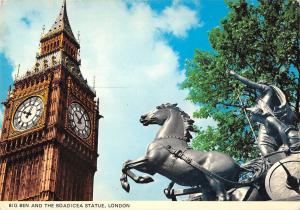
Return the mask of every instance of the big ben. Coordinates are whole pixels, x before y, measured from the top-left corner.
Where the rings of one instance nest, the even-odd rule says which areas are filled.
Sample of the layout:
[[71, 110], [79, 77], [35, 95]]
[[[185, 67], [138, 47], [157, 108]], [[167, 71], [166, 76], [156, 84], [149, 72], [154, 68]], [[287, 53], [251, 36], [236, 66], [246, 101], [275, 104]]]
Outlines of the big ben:
[[92, 200], [94, 175], [96, 171], [98, 138], [99, 102], [96, 98], [96, 94], [81, 74], [79, 53], [80, 43], [74, 36], [67, 16], [66, 1], [64, 1], [57, 19], [47, 33], [43, 34], [40, 40], [40, 50], [37, 54], [36, 61], [31, 70], [27, 71], [25, 75], [19, 76], [15, 79], [13, 88], [9, 88], [7, 98], [4, 103], [5, 109], [0, 142], [0, 200], [5, 201], [19, 200], [28, 201]]

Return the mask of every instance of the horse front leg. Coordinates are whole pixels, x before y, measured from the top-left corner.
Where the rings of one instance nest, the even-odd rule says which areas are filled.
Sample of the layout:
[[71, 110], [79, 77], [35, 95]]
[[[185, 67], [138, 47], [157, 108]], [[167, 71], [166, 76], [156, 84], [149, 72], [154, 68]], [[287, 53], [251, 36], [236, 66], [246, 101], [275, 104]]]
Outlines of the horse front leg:
[[130, 160], [126, 161], [123, 165], [121, 178], [120, 179], [122, 187], [126, 192], [129, 192], [130, 188], [130, 186], [128, 182], [127, 177], [128, 176], [132, 179], [137, 183], [139, 183], [143, 184], [148, 183], [154, 181], [151, 177], [147, 176], [138, 176], [131, 171], [129, 170], [131, 169], [135, 169], [142, 172], [148, 173], [152, 175], [155, 173], [149, 169], [148, 162], [148, 158], [146, 157], [142, 157], [135, 160]]
[[173, 180], [168, 186], [168, 187], [164, 189], [164, 193], [168, 199], [172, 199], [172, 201], [177, 201], [176, 196], [174, 194], [174, 190], [172, 189], [175, 183]]

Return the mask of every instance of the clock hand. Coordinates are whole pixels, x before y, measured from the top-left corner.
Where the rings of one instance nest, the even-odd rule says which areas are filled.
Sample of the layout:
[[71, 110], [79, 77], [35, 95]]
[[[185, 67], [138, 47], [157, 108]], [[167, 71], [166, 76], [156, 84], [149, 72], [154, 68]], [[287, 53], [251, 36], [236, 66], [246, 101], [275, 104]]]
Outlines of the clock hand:
[[29, 113], [25, 111], [21, 111], [21, 113], [23, 113], [27, 115]]
[[27, 111], [26, 118], [28, 118], [31, 114], [31, 112], [33, 107], [32, 106], [28, 112]]
[[[34, 105], [32, 105], [29, 110], [26, 116], [27, 119], [31, 114], [32, 108], [33, 110]], [[30, 100], [30, 102], [31, 102], [31, 101]], [[35, 101], [34, 102], [35, 104]]]
[[81, 122], [82, 119], [84, 115], [84, 113], [83, 113], [80, 118], [79, 120], [80, 122], [77, 122], [81, 124]]
[[31, 112], [26, 112], [25, 110], [20, 112], [24, 113], [26, 116], [24, 117], [28, 118], [31, 114]]
[[77, 121], [80, 125], [81, 123], [79, 119], [79, 117], [76, 111], [75, 110], [75, 114], [78, 120], [79, 121]]

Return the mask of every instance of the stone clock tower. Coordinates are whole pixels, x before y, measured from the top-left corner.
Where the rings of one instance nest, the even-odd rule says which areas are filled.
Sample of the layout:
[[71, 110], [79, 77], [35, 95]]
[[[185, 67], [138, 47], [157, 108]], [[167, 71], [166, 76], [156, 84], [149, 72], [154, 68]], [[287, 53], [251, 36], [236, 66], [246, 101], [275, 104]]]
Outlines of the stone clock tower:
[[34, 67], [21, 77], [16, 78], [13, 89], [9, 89], [7, 99], [4, 103], [5, 109], [0, 146], [0, 200], [21, 200], [26, 201], [39, 200], [43, 201], [64, 200], [93, 200], [93, 186], [94, 174], [96, 170], [97, 156], [99, 108], [99, 101], [95, 101], [96, 94], [83, 77], [80, 70], [79, 50], [80, 46], [74, 36], [69, 23], [66, 7], [66, 2], [64, 1], [60, 13], [49, 31], [40, 38], [40, 51], [37, 55]]

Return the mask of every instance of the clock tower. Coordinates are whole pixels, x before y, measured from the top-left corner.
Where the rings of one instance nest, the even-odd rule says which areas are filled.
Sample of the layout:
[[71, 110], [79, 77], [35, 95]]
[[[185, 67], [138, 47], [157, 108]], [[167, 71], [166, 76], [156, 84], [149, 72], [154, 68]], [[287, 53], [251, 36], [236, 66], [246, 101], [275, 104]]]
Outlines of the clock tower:
[[33, 68], [15, 79], [13, 89], [9, 88], [7, 99], [4, 103], [5, 109], [2, 132], [0, 139], [0, 200], [5, 201], [19, 200], [28, 201], [48, 201], [93, 200], [93, 183], [97, 162], [97, 157], [99, 108], [99, 100], [95, 100], [96, 94], [81, 74], [79, 52], [80, 45], [74, 36], [67, 16], [66, 1], [64, 1], [59, 14], [56, 20], [48, 32], [42, 35], [40, 42], [40, 50], [37, 54], [35, 63]]

